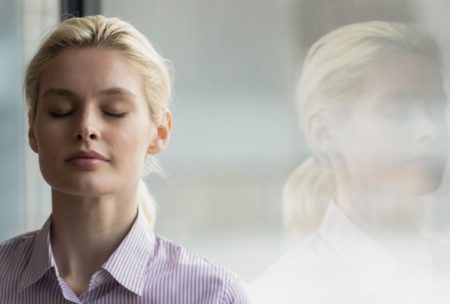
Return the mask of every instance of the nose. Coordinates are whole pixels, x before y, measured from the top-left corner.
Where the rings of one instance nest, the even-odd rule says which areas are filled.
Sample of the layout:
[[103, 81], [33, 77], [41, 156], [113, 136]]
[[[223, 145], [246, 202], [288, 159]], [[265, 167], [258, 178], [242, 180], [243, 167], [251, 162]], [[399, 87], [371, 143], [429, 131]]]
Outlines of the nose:
[[418, 141], [423, 142], [427, 142], [439, 140], [443, 138], [448, 132], [445, 122], [445, 119], [440, 117], [435, 117], [435, 115], [429, 115], [425, 113], [421, 113], [415, 122], [415, 127]]
[[94, 140], [98, 139], [97, 133], [93, 130], [91, 130], [89, 129], [84, 132], [80, 132], [77, 134], [76, 135], [76, 140], [81, 141], [85, 140], [86, 139]]
[[99, 140], [100, 138], [99, 123], [93, 110], [86, 109], [80, 113], [80, 117], [76, 121], [76, 125], [74, 133], [74, 139], [77, 141], [86, 141]]

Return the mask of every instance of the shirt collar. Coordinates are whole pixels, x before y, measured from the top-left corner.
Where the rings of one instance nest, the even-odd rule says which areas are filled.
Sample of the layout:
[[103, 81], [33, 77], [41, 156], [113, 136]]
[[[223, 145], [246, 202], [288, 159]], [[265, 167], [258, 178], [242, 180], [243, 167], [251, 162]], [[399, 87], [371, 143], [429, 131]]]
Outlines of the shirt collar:
[[48, 249], [49, 239], [48, 240], [51, 224], [51, 217], [49, 217], [44, 225], [40, 231], [38, 231], [32, 245], [33, 247], [30, 259], [25, 268], [18, 285], [18, 290], [19, 292], [25, 289], [33, 284], [43, 277], [46, 272], [52, 267]]
[[370, 290], [375, 288], [385, 281], [388, 277], [392, 275], [396, 267], [394, 259], [389, 256], [382, 247], [372, 240], [340, 210], [338, 206], [332, 201], [329, 205], [319, 229], [319, 233], [321, 237], [335, 252], [358, 278], [363, 287]]
[[[111, 274], [114, 279], [125, 288], [138, 295], [142, 295], [144, 289], [146, 265], [153, 252], [153, 248], [155, 243], [155, 238], [152, 227], [140, 210], [129, 232], [121, 243], [102, 267]], [[31, 256], [18, 285], [18, 291], [21, 291], [30, 286], [42, 278], [49, 269], [56, 266], [53, 258], [49, 240], [51, 223], [51, 215], [33, 241], [33, 248]]]
[[134, 293], [141, 296], [144, 290], [146, 266], [153, 253], [153, 249], [155, 245], [155, 238], [152, 227], [145, 217], [142, 211], [140, 210], [134, 223], [131, 229], [125, 238], [102, 267], [112, 275], [116, 281], [129, 290]]

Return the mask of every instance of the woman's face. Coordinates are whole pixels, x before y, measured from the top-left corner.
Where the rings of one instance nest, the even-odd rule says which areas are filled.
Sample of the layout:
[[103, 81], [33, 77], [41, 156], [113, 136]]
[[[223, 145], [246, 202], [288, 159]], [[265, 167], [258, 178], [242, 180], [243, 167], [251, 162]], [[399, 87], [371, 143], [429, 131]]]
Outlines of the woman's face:
[[448, 147], [448, 132], [445, 119], [446, 97], [444, 92], [440, 66], [425, 56], [408, 54], [388, 58], [370, 69], [363, 83], [361, 94], [349, 108], [349, 112], [345, 116], [345, 120], [341, 120], [335, 125], [333, 133], [339, 161], [346, 172], [347, 177], [354, 182], [372, 186], [376, 185], [408, 194], [426, 194], [435, 190], [440, 184], [447, 159]]
[[66, 49], [51, 61], [41, 78], [35, 118], [30, 120], [29, 138], [31, 147], [38, 155], [42, 174], [53, 190], [73, 195], [94, 196], [109, 194], [128, 189], [139, 180], [143, 164], [147, 154], [154, 154], [163, 148], [167, 141], [170, 131], [170, 125], [156, 127], [151, 120], [150, 111], [143, 90], [142, 80], [139, 75], [122, 55], [116, 51], [99, 48], [86, 48], [82, 49]]

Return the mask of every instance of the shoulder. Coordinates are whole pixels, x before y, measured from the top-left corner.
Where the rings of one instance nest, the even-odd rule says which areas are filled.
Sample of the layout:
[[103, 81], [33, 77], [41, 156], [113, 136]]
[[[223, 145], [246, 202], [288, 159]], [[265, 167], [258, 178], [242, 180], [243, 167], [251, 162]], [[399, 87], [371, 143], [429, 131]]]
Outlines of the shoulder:
[[317, 301], [317, 294], [320, 294], [319, 286], [323, 287], [327, 285], [327, 280], [331, 279], [329, 275], [332, 269], [341, 263], [338, 256], [332, 251], [318, 234], [314, 234], [309, 237], [294, 247], [290, 249], [273, 263], [250, 285], [249, 292], [253, 303], [257, 304], [278, 302], [281, 303], [295, 303], [307, 301], [315, 299], [313, 302]]
[[156, 255], [158, 259], [172, 270], [189, 271], [193, 274], [207, 278], [209, 277], [213, 277], [220, 280], [226, 280], [232, 273], [228, 269], [192, 252], [191, 252], [184, 247], [160, 236], [156, 236]]
[[216, 299], [220, 299], [219, 303], [248, 303], [246, 293], [245, 285], [242, 280], [233, 272], [222, 266], [191, 252], [182, 246], [160, 236], [156, 236], [155, 257], [153, 264], [158, 265], [158, 274], [163, 282], [164, 278], [170, 278], [179, 284], [178, 288], [189, 288], [191, 293], [194, 289], [202, 294], [209, 294], [209, 296]]
[[15, 237], [2, 242], [0, 242], [0, 265], [3, 265], [7, 261], [12, 259], [16, 259], [21, 256], [30, 251], [34, 240], [38, 232], [39, 231], [32, 231], [34, 232], [29, 232]]
[[286, 277], [286, 273], [304, 273], [307, 269], [315, 270], [322, 265], [331, 262], [338, 262], [339, 258], [321, 237], [318, 233], [314, 233], [299, 243], [292, 246], [270, 266], [267, 268], [262, 277]]
[[10, 280], [15, 274], [18, 275], [24, 267], [32, 251], [32, 247], [33, 241], [37, 235], [37, 231], [36, 231], [23, 234], [15, 237], [0, 243], [0, 282], [2, 277], [8, 277]]

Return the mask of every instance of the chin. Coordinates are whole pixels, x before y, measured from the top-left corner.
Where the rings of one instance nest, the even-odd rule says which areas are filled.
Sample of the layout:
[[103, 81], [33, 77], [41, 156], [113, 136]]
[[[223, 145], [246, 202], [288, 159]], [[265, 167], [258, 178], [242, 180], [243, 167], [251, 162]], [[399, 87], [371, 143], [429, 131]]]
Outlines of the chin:
[[430, 195], [437, 191], [440, 185], [440, 183], [422, 183], [413, 188], [408, 191], [409, 192], [413, 195], [418, 196], [423, 196]]
[[82, 187], [62, 186], [56, 186], [51, 188], [53, 189], [53, 190], [65, 195], [80, 197], [91, 198], [98, 197], [111, 193], [111, 192], [106, 189], [102, 189], [94, 187]]
[[440, 172], [428, 172], [428, 174], [423, 173], [418, 176], [411, 175], [407, 178], [407, 182], [406, 189], [410, 194], [420, 196], [428, 195], [432, 194], [438, 190], [441, 184], [443, 176], [443, 170], [440, 170]]
[[69, 180], [66, 179], [62, 180], [48, 182], [52, 189], [62, 194], [73, 196], [88, 197], [97, 197], [108, 194], [113, 192], [111, 188], [111, 184], [105, 181], [98, 180], [92, 179], [85, 179]]

